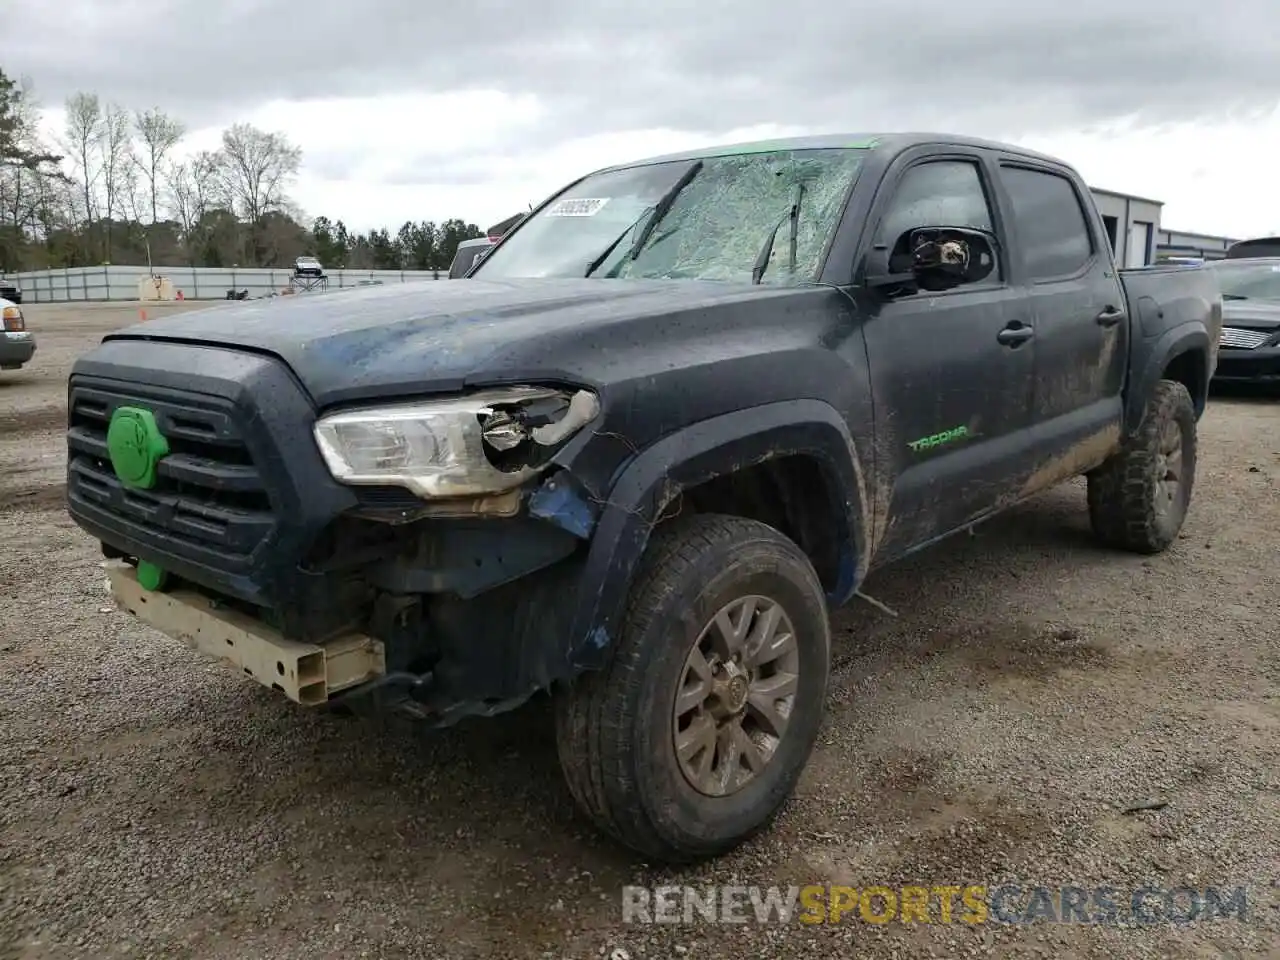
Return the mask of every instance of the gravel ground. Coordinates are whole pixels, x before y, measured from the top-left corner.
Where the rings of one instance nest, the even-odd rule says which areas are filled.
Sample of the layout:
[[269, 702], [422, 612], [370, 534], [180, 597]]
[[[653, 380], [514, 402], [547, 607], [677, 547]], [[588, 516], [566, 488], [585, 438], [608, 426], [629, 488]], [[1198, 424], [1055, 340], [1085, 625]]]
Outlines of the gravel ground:
[[[558, 776], [546, 704], [441, 733], [307, 713], [107, 608], [95, 545], [66, 519], [62, 502], [64, 380], [71, 361], [106, 331], [136, 319], [137, 306], [32, 306], [26, 310], [40, 347], [29, 369], [0, 374], [0, 786], [0, 958], [142, 956], [185, 957], [718, 958], [823, 956], [1280, 957], [1280, 635], [1274, 617], [1280, 520], [1280, 408], [1272, 397], [1215, 398], [1203, 422], [1198, 490], [1183, 539], [1166, 555], [1148, 559], [1105, 552], [1089, 540], [1081, 484], [1067, 484], [948, 544], [872, 577], [864, 589], [900, 616], [861, 603], [836, 615], [836, 657], [828, 722], [798, 795], [771, 832], [726, 859], [691, 871], [653, 871], [597, 837], [577, 815]], [[1000, 884], [1249, 888], [1249, 917], [1180, 925], [834, 925], [622, 925], [620, 892], [623, 884]], [[1161, 809], [1124, 812], [1149, 800]]]

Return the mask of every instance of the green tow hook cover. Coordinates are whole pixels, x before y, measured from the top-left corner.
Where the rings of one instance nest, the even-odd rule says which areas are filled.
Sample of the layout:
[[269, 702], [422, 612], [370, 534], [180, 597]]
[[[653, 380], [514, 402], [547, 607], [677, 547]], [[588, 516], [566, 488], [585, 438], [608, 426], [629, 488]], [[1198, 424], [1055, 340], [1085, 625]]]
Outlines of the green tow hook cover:
[[168, 442], [161, 432], [152, 411], [137, 407], [121, 406], [112, 413], [107, 432], [107, 449], [115, 475], [127, 486], [142, 489], [151, 489], [156, 483], [158, 462], [169, 453]]
[[154, 563], [147, 561], [139, 561], [136, 571], [138, 582], [145, 590], [152, 591], [162, 590], [167, 585], [168, 573]]

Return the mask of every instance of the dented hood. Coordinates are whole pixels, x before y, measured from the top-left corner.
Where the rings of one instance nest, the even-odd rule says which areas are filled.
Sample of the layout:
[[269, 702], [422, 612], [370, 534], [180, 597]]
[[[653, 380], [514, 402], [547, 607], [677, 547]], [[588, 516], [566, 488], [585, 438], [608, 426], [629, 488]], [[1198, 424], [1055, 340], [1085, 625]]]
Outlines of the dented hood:
[[611, 354], [636, 350], [674, 324], [713, 331], [723, 318], [709, 307], [780, 295], [767, 287], [686, 280], [467, 280], [415, 282], [226, 304], [148, 321], [109, 335], [106, 340], [147, 339], [225, 347], [273, 355], [289, 365], [320, 408], [350, 401], [460, 390], [475, 384], [532, 380], [592, 383], [607, 377]]

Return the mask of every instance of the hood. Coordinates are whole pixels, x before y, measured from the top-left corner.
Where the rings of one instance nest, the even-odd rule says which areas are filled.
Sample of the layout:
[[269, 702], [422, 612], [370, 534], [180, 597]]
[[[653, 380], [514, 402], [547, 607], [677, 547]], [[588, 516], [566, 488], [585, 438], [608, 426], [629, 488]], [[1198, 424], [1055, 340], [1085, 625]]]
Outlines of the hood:
[[1223, 325], [1260, 330], [1270, 330], [1280, 328], [1280, 300], [1224, 300], [1223, 305]]
[[724, 313], [709, 308], [804, 294], [798, 289], [686, 280], [468, 280], [423, 281], [231, 303], [147, 321], [108, 335], [105, 340], [148, 339], [230, 347], [273, 355], [289, 365], [319, 407], [355, 400], [459, 391], [478, 384], [529, 381], [598, 384], [617, 368], [621, 350], [633, 360], [651, 342], [655, 353], [680, 345], [724, 343]]

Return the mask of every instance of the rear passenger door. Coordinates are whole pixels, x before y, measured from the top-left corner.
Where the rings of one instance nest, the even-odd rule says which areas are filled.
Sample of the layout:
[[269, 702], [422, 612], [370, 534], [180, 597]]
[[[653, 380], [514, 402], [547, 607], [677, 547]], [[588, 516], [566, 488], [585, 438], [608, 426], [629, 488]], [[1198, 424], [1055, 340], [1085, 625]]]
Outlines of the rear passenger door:
[[991, 200], [991, 171], [978, 153], [930, 153], [906, 160], [886, 176], [873, 207], [871, 247], [891, 250], [905, 231], [930, 226], [974, 227], [997, 234], [996, 268], [983, 280], [941, 292], [921, 292], [896, 295], [864, 290], [868, 316], [863, 328], [874, 398], [879, 522], [877, 563], [886, 562], [955, 529], [994, 507], [1008, 491], [1008, 484], [1027, 467], [1025, 436], [1032, 395], [1036, 340], [1008, 334], [1026, 325], [1025, 291], [1012, 283], [1004, 258], [1003, 230]]
[[1121, 394], [1128, 353], [1126, 305], [1116, 272], [1090, 204], [1076, 180], [1060, 170], [1022, 158], [1008, 158], [999, 163], [999, 181], [1010, 224], [1011, 248], [1020, 259], [1020, 272], [1027, 282], [1029, 318], [1035, 329], [1035, 386], [1031, 408], [1031, 436], [1039, 458], [1049, 469], [1038, 471], [1033, 486], [1040, 490], [1091, 466], [1092, 451], [1107, 449], [1122, 420]]

